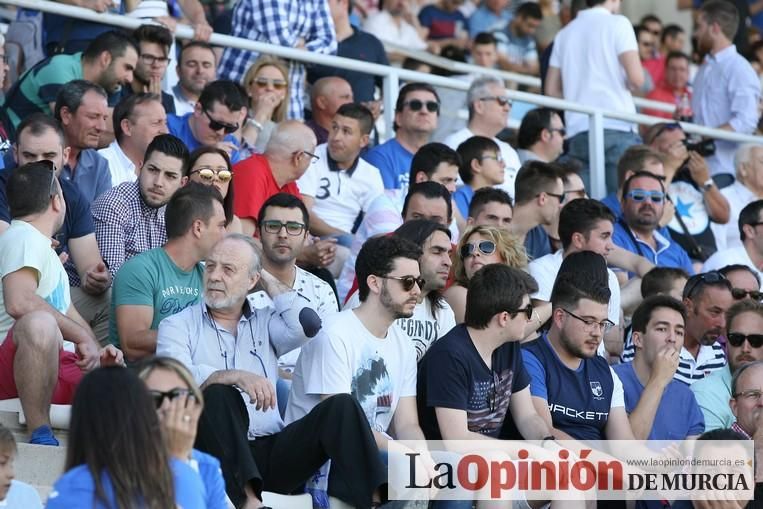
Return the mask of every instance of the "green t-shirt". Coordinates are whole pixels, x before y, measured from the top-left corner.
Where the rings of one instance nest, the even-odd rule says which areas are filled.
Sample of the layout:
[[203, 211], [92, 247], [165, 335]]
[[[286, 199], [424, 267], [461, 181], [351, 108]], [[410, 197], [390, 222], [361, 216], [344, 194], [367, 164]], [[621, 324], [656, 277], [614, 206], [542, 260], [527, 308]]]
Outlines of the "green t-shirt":
[[53, 116], [49, 104], [55, 102], [59, 91], [68, 82], [77, 79], [83, 79], [83, 72], [81, 60], [82, 52], [71, 55], [57, 55], [40, 63], [32, 68], [21, 77], [19, 83], [11, 89], [6, 97], [5, 105], [9, 118], [15, 129], [22, 119], [33, 113], [40, 112]]
[[150, 330], [156, 330], [162, 319], [175, 314], [200, 301], [202, 295], [203, 267], [198, 263], [190, 272], [183, 271], [174, 263], [163, 248], [155, 248], [135, 256], [126, 262], [117, 273], [113, 284], [111, 308], [110, 333], [109, 341], [118, 347], [120, 346], [116, 321], [116, 307], [123, 305], [139, 305], [152, 307], [154, 312]]

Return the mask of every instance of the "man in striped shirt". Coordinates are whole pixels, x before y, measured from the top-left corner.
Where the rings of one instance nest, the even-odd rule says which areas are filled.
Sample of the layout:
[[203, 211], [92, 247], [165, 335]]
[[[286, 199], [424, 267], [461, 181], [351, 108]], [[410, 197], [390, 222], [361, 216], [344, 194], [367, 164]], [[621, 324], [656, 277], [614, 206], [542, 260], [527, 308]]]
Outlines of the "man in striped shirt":
[[711, 372], [723, 368], [727, 363], [725, 351], [720, 341], [725, 342], [724, 334], [726, 326], [726, 312], [732, 304], [731, 285], [725, 276], [715, 270], [693, 276], [687, 281], [683, 294], [683, 302], [687, 309], [687, 318], [684, 345], [680, 354], [679, 365], [674, 378], [689, 385], [708, 376]]

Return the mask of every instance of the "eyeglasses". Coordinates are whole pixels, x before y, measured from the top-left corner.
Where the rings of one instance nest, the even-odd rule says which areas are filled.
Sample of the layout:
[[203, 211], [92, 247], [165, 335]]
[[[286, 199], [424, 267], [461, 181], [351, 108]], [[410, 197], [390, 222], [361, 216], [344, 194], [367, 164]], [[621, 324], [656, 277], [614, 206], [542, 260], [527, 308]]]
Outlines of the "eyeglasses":
[[421, 110], [425, 105], [428, 112], [434, 113], [439, 111], [440, 107], [439, 103], [435, 101], [428, 101], [424, 102], [418, 99], [412, 99], [414, 100], [407, 101], [403, 103], [403, 107], [409, 107], [410, 110], [416, 112]]
[[665, 199], [665, 193], [661, 191], [648, 191], [639, 189], [635, 189], [628, 192], [625, 196], [638, 203], [644, 202], [648, 199], [650, 199], [652, 203], [662, 203]]
[[152, 397], [154, 401], [155, 406], [157, 409], [162, 406], [165, 399], [173, 400], [181, 396], [186, 395], [190, 395], [191, 393], [190, 389], [180, 388], [175, 388], [171, 390], [163, 392], [162, 391], [150, 390], [149, 392]]
[[253, 80], [249, 83], [254, 84], [260, 88], [268, 88], [266, 87], [271, 86], [276, 90], [280, 91], [285, 89], [287, 86], [287, 82], [283, 80], [273, 79], [269, 79], [264, 77], [260, 77]]
[[211, 182], [216, 177], [223, 183], [230, 181], [233, 177], [233, 173], [227, 169], [216, 169], [203, 167], [201, 168], [195, 169], [190, 172], [191, 174], [198, 173], [200, 178], [203, 180]]
[[691, 298], [701, 284], [707, 284], [712, 285], [724, 282], [727, 286], [729, 284], [727, 278], [721, 273], [717, 271], [709, 271], [704, 273], [694, 275], [690, 277], [685, 286], [683, 294], [683, 298]]
[[499, 163], [503, 163], [504, 161], [503, 157], [500, 155], [484, 155], [479, 158], [481, 160], [489, 159], [487, 160], [494, 160]]
[[294, 155], [303, 154], [309, 156], [311, 159], [310, 164], [315, 164], [320, 158], [320, 156], [302, 149], [301, 151], [296, 151], [291, 154]]
[[558, 132], [562, 138], [566, 136], [566, 129], [564, 128], [548, 128], [547, 130], [551, 133]]
[[513, 102], [512, 100], [505, 96], [489, 96], [478, 99], [481, 101], [490, 101], [495, 100], [500, 107], [508, 106], [512, 106]]
[[304, 231], [307, 225], [296, 221], [291, 221], [283, 222], [276, 220], [266, 220], [261, 223], [261, 226], [264, 231], [271, 234], [279, 234], [284, 227], [288, 235], [295, 236], [301, 235]]
[[226, 134], [230, 134], [236, 131], [239, 127], [238, 123], [234, 124], [230, 124], [216, 120], [212, 118], [208, 111], [203, 109], [202, 110], [207, 117], [209, 121], [209, 128], [214, 131], [218, 131], [223, 130]]
[[56, 173], [57, 168], [53, 162], [49, 160], [41, 160], [34, 163], [35, 164], [40, 164], [47, 167], [47, 168], [51, 173], [49, 189], [49, 196], [52, 197], [59, 195], [58, 190], [55, 185], [55, 181]]
[[731, 288], [732, 297], [736, 300], [740, 300], [746, 298], [748, 295], [752, 300], [759, 301], [763, 300], [763, 292], [751, 290], [746, 290], [739, 288]]
[[424, 279], [420, 277], [416, 277], [411, 275], [405, 276], [379, 276], [385, 279], [389, 279], [396, 280], [401, 282], [402, 289], [407, 292], [411, 290], [415, 284], [423, 291], [425, 283]]
[[731, 346], [738, 347], [742, 346], [742, 345], [746, 339], [752, 348], [760, 348], [763, 344], [763, 334], [750, 334], [746, 335], [741, 333], [732, 332], [727, 334], [727, 338], [728, 342]]
[[155, 62], [161, 66], [167, 65], [169, 62], [169, 57], [158, 57], [153, 55], [147, 54], [140, 54], [140, 58], [143, 63], [149, 66], [153, 66]]
[[[546, 195], [554, 197], [558, 199], [560, 203], [560, 204], [564, 202], [566, 193], [564, 192], [560, 194], [558, 194], [546, 191], [543, 191]], [[536, 197], [541, 196], [539, 195], [543, 193], [540, 193], [536, 195]]]
[[653, 141], [666, 131], [670, 131], [678, 129], [682, 129], [681, 125], [675, 121], [670, 123], [665, 123], [661, 124], [659, 128], [652, 135], [646, 137], [651, 141]]
[[606, 333], [614, 326], [613, 322], [607, 319], [600, 322], [595, 320], [591, 319], [584, 318], [577, 315], [566, 309], [562, 308], [562, 312], [563, 311], [574, 318], [580, 321], [584, 324], [584, 331], [588, 332], [592, 332], [596, 328], [600, 329], [602, 333]]
[[743, 391], [742, 392], [734, 394], [733, 397], [738, 399], [743, 398], [749, 401], [759, 401], [763, 395], [763, 391], [756, 389], [749, 390]]
[[514, 310], [506, 310], [514, 317], [520, 313], [524, 313], [528, 321], [532, 320], [534, 309], [531, 303], [527, 303], [529, 304], [523, 308], [518, 309]]
[[462, 245], [460, 249], [459, 254], [462, 260], [468, 257], [473, 255], [477, 250], [484, 255], [490, 255], [494, 253], [496, 249], [496, 243], [490, 240], [483, 240], [477, 243], [469, 243]]

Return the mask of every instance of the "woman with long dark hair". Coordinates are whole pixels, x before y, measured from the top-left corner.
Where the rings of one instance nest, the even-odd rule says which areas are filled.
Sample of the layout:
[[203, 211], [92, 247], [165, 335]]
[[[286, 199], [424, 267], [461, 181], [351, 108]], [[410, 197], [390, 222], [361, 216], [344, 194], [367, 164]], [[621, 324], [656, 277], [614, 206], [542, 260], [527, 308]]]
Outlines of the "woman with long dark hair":
[[233, 209], [234, 199], [234, 191], [232, 183], [233, 172], [229, 156], [224, 150], [213, 146], [202, 146], [193, 151], [189, 158], [189, 180], [203, 184], [214, 186], [221, 194], [223, 198], [223, 207], [226, 219], [226, 232], [231, 233], [242, 233], [240, 220], [234, 213]]
[[45, 507], [52, 509], [69, 509], [73, 507], [86, 507], [96, 509], [167, 509], [179, 506], [185, 509], [204, 509], [204, 488], [198, 473], [185, 463], [170, 457], [163, 439], [162, 431], [152, 398], [143, 382], [130, 370], [116, 366], [97, 369], [86, 375], [79, 384], [72, 406], [69, 442], [66, 461], [66, 472], [55, 484]]

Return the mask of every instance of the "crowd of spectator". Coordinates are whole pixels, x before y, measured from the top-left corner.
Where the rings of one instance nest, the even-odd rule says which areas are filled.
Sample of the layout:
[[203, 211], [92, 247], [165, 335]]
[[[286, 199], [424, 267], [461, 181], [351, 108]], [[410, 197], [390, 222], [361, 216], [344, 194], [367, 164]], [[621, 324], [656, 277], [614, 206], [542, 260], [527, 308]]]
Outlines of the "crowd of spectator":
[[[387, 467], [392, 440], [539, 440], [542, 458], [562, 439], [667, 440], [706, 438], [754, 440], [763, 459], [763, 146], [687, 136], [686, 121], [736, 133], [758, 133], [761, 118], [762, 2], [677, 0], [675, 9], [692, 9], [693, 26], [665, 23], [652, 14], [635, 21], [620, 14], [621, 0], [435, 0], [240, 0], [221, 10], [196, 0], [172, 2], [82, 0], [80, 7], [154, 20], [130, 31], [54, 15], [22, 11], [6, 32], [2, 80], [0, 191], [0, 400], [19, 398], [31, 445], [60, 446], [50, 419], [51, 404], [72, 405], [65, 468], [46, 505], [64, 509], [92, 499], [94, 507], [263, 508], [263, 492], [310, 493], [315, 507], [326, 508], [331, 496], [359, 509], [387, 505]], [[435, 56], [472, 63], [463, 104], [452, 104], [450, 92], [421, 81], [405, 81], [394, 96], [391, 126], [382, 117], [385, 90], [378, 76], [209, 44], [213, 32], [317, 53], [444, 74]], [[648, 126], [606, 116], [598, 127], [585, 114], [517, 104], [510, 92], [516, 88], [614, 112], [637, 114], [636, 95], [669, 105], [640, 111], [663, 118]], [[34, 489], [12, 478], [17, 446], [11, 433], [0, 425], [0, 507], [41, 507]], [[592, 198], [590, 140], [603, 127], [606, 196]], [[39, 59], [18, 41], [21, 22], [42, 26]], [[417, 450], [419, 464], [430, 472], [444, 451]], [[541, 78], [542, 87], [519, 86], [500, 70]], [[692, 501], [639, 501], [635, 507], [692, 507]], [[178, 22], [193, 26], [193, 40], [174, 39]], [[463, 107], [467, 120], [450, 125], [446, 114]], [[435, 501], [434, 507], [472, 507], [472, 499], [453, 505]], [[549, 496], [551, 507], [579, 507]]]

